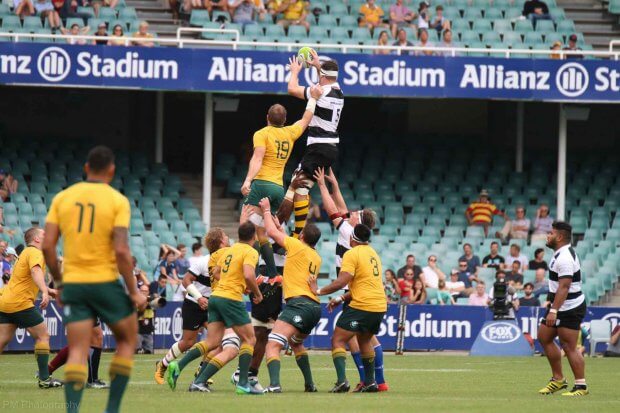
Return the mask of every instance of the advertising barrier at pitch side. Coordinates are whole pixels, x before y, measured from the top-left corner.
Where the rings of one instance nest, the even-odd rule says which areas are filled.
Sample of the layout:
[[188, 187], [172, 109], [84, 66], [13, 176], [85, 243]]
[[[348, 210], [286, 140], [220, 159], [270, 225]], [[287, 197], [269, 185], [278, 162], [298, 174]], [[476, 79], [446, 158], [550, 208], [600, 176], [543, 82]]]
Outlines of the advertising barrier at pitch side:
[[[407, 309], [407, 316], [404, 325], [405, 338], [404, 343], [404, 350], [469, 350], [486, 320], [492, 320], [492, 314], [486, 307], [462, 306], [450, 306], [410, 305]], [[168, 348], [181, 338], [182, 330], [181, 302], [169, 302], [167, 306], [157, 311], [155, 321], [154, 348], [159, 349]], [[329, 314], [323, 304], [322, 318], [305, 343], [308, 347], [316, 349], [329, 349], [331, 345], [330, 339], [341, 309]], [[66, 345], [66, 338], [61, 316], [63, 311], [53, 301], [43, 313], [51, 338], [51, 348], [57, 350]], [[395, 350], [399, 310], [398, 305], [389, 305], [388, 311], [383, 321], [378, 336], [385, 350]], [[544, 315], [544, 309], [535, 307], [522, 307], [517, 313], [517, 322], [523, 333], [528, 333], [535, 339], [540, 318]], [[511, 342], [516, 340], [521, 332], [506, 323], [488, 328], [482, 333], [483, 338], [490, 342]], [[591, 319], [610, 319], [612, 330], [620, 321], [620, 308], [604, 307], [589, 307], [585, 320], [586, 328]], [[34, 345], [33, 340], [24, 329], [18, 329], [14, 338], [4, 351], [32, 351]], [[104, 325], [104, 348], [114, 348], [114, 343], [111, 331]], [[602, 343], [596, 349], [600, 351], [605, 350]]]
[[[143, 48], [0, 42], [0, 84], [95, 87], [110, 87], [131, 89], [201, 91], [241, 93], [285, 93], [289, 75], [287, 64], [291, 52], [241, 51], [214, 49], [184, 49], [165, 47]], [[587, 102], [620, 102], [620, 61], [608, 60], [555, 60], [547, 59], [378, 55], [329, 53], [321, 57], [337, 60], [340, 67], [339, 82], [346, 96], [391, 97], [463, 98]], [[311, 70], [304, 70], [302, 83], [316, 82], [316, 73]]]

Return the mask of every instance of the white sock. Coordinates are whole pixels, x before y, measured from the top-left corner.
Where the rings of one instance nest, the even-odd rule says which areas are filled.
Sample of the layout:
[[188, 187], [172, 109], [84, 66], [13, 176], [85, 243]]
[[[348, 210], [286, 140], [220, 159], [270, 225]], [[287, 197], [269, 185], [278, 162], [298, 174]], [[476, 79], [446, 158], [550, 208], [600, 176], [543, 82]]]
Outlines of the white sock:
[[576, 379], [575, 381], [575, 385], [581, 385], [586, 386], [586, 380], [584, 379]]
[[177, 341], [169, 350], [165, 356], [162, 361], [162, 364], [166, 367], [168, 366], [171, 361], [173, 361], [179, 357], [182, 353], [182, 352], [179, 347], [179, 343]]

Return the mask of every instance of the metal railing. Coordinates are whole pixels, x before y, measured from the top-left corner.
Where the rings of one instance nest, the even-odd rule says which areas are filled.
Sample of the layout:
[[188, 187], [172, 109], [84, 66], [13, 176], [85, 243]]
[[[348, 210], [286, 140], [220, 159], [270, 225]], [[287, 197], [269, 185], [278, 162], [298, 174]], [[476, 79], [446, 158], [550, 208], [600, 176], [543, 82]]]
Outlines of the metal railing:
[[[266, 47], [293, 52], [303, 46], [299, 43], [289, 42], [265, 42], [240, 40], [240, 31], [233, 29], [178, 28], [175, 38], [144, 38], [84, 35], [41, 34], [0, 32], [0, 38], [10, 38], [17, 42], [24, 38], [60, 41], [66, 43], [75, 44], [82, 40], [91, 43], [95, 41], [107, 40], [124, 41], [125, 46], [147, 42], [153, 42], [158, 45], [173, 46], [181, 48], [195, 46], [226, 48], [237, 50], [242, 47]], [[383, 54], [394, 54], [398, 55], [409, 54], [421, 55], [427, 52], [442, 56], [462, 56], [473, 53], [494, 57], [514, 57], [514, 55], [543, 56], [549, 57], [554, 55], [561, 59], [572, 55], [619, 60], [620, 56], [620, 50], [614, 52], [613, 45], [620, 45], [620, 40], [614, 40], [610, 42], [609, 51], [603, 51], [581, 50], [577, 51], [563, 50], [542, 50], [495, 48], [441, 47], [433, 46], [390, 46], [368, 45], [355, 45], [331, 43], [306, 43], [302, 45], [316, 48], [319, 52], [325, 49], [338, 50], [343, 53], [365, 51], [379, 51]], [[182, 33], [202, 33], [211, 32], [219, 34], [235, 34], [235, 40], [217, 40], [182, 38]]]

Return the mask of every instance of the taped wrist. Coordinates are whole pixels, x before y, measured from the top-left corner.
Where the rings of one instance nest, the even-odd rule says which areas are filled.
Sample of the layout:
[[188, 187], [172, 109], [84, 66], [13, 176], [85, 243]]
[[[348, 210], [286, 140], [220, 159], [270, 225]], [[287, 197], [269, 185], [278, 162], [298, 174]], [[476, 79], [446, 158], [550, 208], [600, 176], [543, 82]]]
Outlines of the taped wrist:
[[186, 286], [186, 290], [190, 296], [191, 296], [197, 300], [202, 297], [202, 295], [198, 290], [195, 285], [191, 284], [187, 287]]
[[316, 99], [315, 99], [311, 97], [308, 101], [306, 108], [306, 110], [311, 112], [312, 113], [316, 112], [315, 111], [316, 105]]

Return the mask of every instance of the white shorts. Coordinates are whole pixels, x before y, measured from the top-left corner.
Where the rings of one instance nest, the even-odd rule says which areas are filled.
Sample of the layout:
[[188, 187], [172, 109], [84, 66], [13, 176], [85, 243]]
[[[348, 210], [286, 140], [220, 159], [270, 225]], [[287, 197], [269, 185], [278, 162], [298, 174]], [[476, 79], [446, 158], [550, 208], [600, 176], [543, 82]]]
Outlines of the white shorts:
[[264, 322], [259, 320], [253, 317], [251, 317], [251, 322], [253, 327], [263, 327], [267, 329], [272, 330], [274, 326], [275, 322], [276, 321]]

